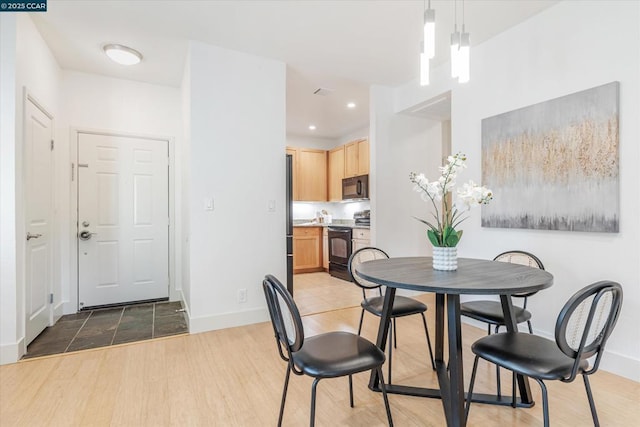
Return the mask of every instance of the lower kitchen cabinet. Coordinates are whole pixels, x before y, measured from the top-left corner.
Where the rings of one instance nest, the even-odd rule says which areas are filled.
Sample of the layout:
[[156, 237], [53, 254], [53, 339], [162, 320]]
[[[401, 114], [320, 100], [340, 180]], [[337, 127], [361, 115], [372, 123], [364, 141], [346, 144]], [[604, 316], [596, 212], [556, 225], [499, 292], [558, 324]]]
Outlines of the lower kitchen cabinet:
[[293, 274], [320, 271], [323, 269], [322, 256], [322, 227], [294, 227], [293, 232]]
[[352, 234], [352, 253], [362, 248], [370, 246], [370, 229], [364, 229], [354, 228]]

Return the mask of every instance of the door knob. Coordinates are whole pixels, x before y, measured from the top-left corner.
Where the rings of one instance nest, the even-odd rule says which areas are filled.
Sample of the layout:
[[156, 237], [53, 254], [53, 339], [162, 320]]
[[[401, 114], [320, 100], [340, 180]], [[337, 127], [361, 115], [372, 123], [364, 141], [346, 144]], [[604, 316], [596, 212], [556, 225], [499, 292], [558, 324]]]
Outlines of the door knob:
[[29, 240], [34, 238], [38, 238], [42, 236], [43, 235], [39, 233], [33, 234], [29, 232], [27, 232], [26, 240], [28, 241]]
[[98, 233], [93, 233], [86, 230], [84, 230], [80, 232], [78, 236], [80, 240], [86, 241], [91, 239], [91, 236]]

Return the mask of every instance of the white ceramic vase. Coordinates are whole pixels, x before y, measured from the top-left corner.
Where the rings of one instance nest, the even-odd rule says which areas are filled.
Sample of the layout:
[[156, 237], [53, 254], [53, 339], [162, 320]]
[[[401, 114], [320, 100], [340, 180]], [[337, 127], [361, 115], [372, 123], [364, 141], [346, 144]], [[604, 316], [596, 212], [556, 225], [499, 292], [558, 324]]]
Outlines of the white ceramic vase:
[[448, 271], [452, 271], [457, 270], [457, 247], [433, 247], [433, 269], [438, 270]]

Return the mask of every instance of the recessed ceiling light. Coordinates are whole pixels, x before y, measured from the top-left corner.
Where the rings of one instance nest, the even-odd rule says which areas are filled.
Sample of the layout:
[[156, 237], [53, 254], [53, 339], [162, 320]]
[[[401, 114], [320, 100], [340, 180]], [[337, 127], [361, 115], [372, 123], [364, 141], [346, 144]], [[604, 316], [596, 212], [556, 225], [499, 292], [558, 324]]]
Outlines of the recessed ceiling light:
[[308, 126], [309, 130], [316, 130], [316, 126], [312, 124]]
[[139, 63], [142, 59], [142, 54], [139, 52], [129, 47], [117, 44], [108, 44], [103, 47], [104, 52], [110, 59], [119, 64], [124, 65], [134, 65]]
[[351, 102], [347, 103], [347, 108], [352, 109], [353, 109], [357, 106], [356, 105], [354, 102]]

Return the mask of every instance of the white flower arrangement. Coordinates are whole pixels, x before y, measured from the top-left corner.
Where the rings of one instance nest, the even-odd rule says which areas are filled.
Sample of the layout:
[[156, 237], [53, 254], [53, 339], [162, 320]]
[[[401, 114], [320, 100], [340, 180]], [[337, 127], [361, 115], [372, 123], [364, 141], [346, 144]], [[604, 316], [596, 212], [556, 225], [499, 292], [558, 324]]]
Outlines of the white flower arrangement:
[[447, 165], [440, 167], [441, 175], [437, 181], [430, 182], [423, 174], [410, 173], [410, 181], [415, 184], [414, 189], [421, 194], [424, 201], [430, 200], [435, 209], [434, 216], [436, 223], [416, 218], [428, 226], [427, 236], [432, 244], [437, 247], [455, 247], [459, 242], [463, 232], [455, 228], [467, 218], [462, 216], [472, 208], [483, 204], [487, 204], [494, 198], [491, 190], [472, 181], [462, 184], [461, 188], [457, 189], [457, 197], [450, 207], [447, 195], [452, 192], [456, 184], [455, 180], [459, 171], [466, 168], [466, 158], [464, 154], [459, 153], [447, 158]]

